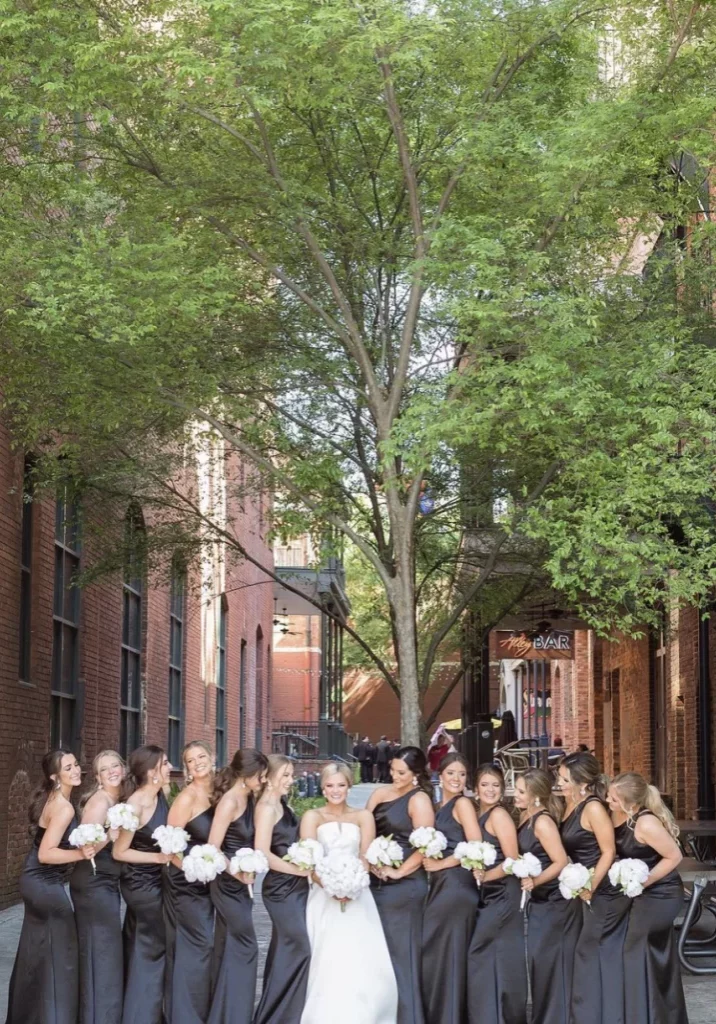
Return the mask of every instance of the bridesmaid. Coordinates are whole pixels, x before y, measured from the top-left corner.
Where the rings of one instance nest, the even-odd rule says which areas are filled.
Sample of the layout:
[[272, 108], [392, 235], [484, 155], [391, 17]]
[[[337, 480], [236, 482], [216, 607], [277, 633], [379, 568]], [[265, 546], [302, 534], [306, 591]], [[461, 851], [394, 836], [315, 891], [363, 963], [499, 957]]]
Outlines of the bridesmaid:
[[516, 828], [510, 815], [501, 804], [505, 790], [504, 778], [499, 768], [486, 764], [478, 769], [475, 787], [479, 810], [479, 823], [484, 839], [496, 848], [497, 856], [494, 866], [483, 872], [477, 871], [473, 873], [480, 886], [480, 901], [475, 929], [468, 953], [468, 1021], [472, 1024], [526, 1024], [527, 984], [524, 945], [524, 920], [519, 908], [521, 898], [519, 880], [505, 874], [501, 863], [508, 857], [515, 858], [519, 855]]
[[[118, 832], [110, 830], [108, 842], [98, 847], [95, 859], [96, 873], [88, 861], [78, 864], [71, 876], [70, 890], [75, 912], [79, 949], [79, 1024], [120, 1024], [123, 1004], [123, 956], [120, 887], [121, 865], [112, 857], [112, 841], [117, 838]], [[85, 798], [81, 819], [82, 823], [105, 825], [109, 808], [118, 802], [125, 773], [124, 761], [114, 750], [104, 750], [95, 757], [92, 768], [97, 787]]]
[[540, 769], [529, 769], [515, 781], [514, 806], [521, 811], [518, 838], [520, 855], [530, 852], [541, 862], [542, 872], [538, 877], [522, 879], [521, 888], [530, 894], [528, 906], [527, 955], [532, 1004], [532, 1024], [569, 1024], [574, 949], [581, 929], [581, 906], [577, 900], [564, 900], [559, 890], [558, 875], [569, 861], [561, 840], [558, 822], [562, 819], [562, 803], [553, 793], [553, 777]]
[[371, 868], [371, 888], [382, 922], [398, 987], [398, 1024], [426, 1024], [422, 1006], [421, 961], [423, 918], [428, 887], [421, 854], [410, 846], [409, 837], [414, 828], [434, 825], [435, 819], [432, 801], [433, 790], [424, 753], [418, 747], [404, 746], [395, 751], [390, 767], [392, 783], [375, 791], [368, 802], [367, 809], [373, 812], [376, 824], [376, 836], [391, 836], [403, 849], [404, 861], [398, 868]]
[[[252, 904], [247, 885], [254, 878], [230, 875], [227, 869], [211, 885], [211, 895], [216, 911], [216, 934], [212, 965], [212, 1001], [208, 1024], [252, 1024], [257, 975], [258, 947], [253, 923]], [[210, 843], [222, 851], [229, 861], [239, 848], [254, 847], [254, 806], [265, 784], [269, 761], [264, 754], [254, 749], [244, 749], [236, 752], [229, 766], [220, 773], [215, 782], [213, 798], [215, 810], [209, 838]]]
[[462, 868], [453, 854], [457, 843], [482, 839], [474, 803], [464, 796], [469, 765], [460, 753], [450, 753], [439, 764], [439, 780], [443, 799], [435, 817], [435, 827], [446, 836], [448, 843], [441, 859], [424, 858], [423, 865], [430, 877], [430, 889], [423, 922], [422, 977], [423, 1002], [426, 1020], [433, 1024], [463, 1024], [467, 1017], [467, 952], [474, 931], [479, 895], [472, 873]]
[[139, 819], [140, 827], [135, 833], [122, 830], [113, 847], [113, 857], [125, 865], [122, 873], [121, 890], [127, 906], [124, 924], [125, 991], [122, 1024], [161, 1024], [163, 1017], [163, 998], [166, 944], [163, 914], [162, 884], [163, 868], [172, 858], [161, 853], [151, 835], [161, 825], [167, 824], [168, 807], [162, 788], [169, 783], [171, 766], [163, 750], [157, 746], [147, 745], [137, 749], [129, 756], [128, 771], [121, 797], [130, 804]]
[[619, 858], [636, 858], [644, 861], [650, 870], [643, 893], [632, 900], [624, 949], [625, 997], [625, 1022], [647, 1021], [651, 1024], [687, 1024], [687, 1015], [675, 941], [674, 920], [683, 908], [684, 895], [681, 881], [676, 869], [683, 856], [676, 841], [678, 829], [658, 790], [641, 776], [632, 772], [619, 775], [612, 783], [608, 799], [615, 828], [617, 854]]
[[[181, 859], [175, 858], [164, 873], [164, 915], [166, 930], [165, 1016], [173, 1024], [205, 1024], [210, 1005], [211, 966], [214, 932], [214, 910], [208, 885], [201, 882], [189, 883], [181, 870]], [[213, 752], [206, 742], [194, 741], [183, 747], [182, 760], [187, 784], [174, 800], [168, 814], [168, 825], [184, 828], [191, 835], [186, 853], [194, 846], [207, 844], [214, 812], [211, 802], [214, 775]]]
[[293, 765], [289, 758], [282, 755], [270, 755], [267, 788], [257, 803], [255, 815], [255, 848], [266, 854], [270, 869], [263, 883], [262, 895], [264, 904], [272, 922], [272, 935], [265, 966], [262, 995], [254, 1020], [256, 1024], [300, 1024], [306, 996], [310, 958], [310, 944], [306, 924], [306, 910], [308, 891], [308, 871], [302, 870], [282, 859], [292, 843], [298, 840], [299, 830], [298, 820], [286, 802], [293, 783]]
[[624, 981], [623, 954], [630, 900], [608, 881], [608, 871], [615, 858], [614, 828], [605, 804], [608, 780], [602, 775], [596, 758], [591, 753], [579, 752], [565, 757], [559, 766], [559, 789], [565, 800], [565, 810], [561, 828], [563, 845], [571, 860], [594, 869], [591, 891], [583, 891], [582, 926], [575, 950], [570, 1020], [575, 1024], [624, 1024]]

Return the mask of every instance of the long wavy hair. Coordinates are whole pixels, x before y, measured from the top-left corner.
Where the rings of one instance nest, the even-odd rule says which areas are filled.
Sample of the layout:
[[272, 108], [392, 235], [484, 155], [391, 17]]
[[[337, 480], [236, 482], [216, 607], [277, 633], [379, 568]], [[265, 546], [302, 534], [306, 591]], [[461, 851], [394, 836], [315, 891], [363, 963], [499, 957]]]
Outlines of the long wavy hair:
[[127, 771], [120, 795], [120, 799], [123, 803], [134, 792], [146, 783], [149, 773], [160, 765], [165, 755], [164, 749], [155, 745], [145, 745], [131, 752], [128, 760]]
[[563, 811], [562, 801], [553, 791], [553, 780], [550, 774], [539, 768], [529, 768], [522, 776], [528, 796], [534, 801], [539, 801], [539, 806], [543, 807], [557, 823], [561, 822]]
[[[122, 766], [126, 775], [126, 764], [124, 760], [117, 751], [110, 749], [106, 749], [99, 752], [94, 758], [92, 764], [92, 773], [93, 783], [82, 796], [79, 803], [79, 810], [83, 810], [87, 803], [93, 795], [99, 791], [101, 784], [98, 780], [99, 766], [103, 757], [112, 757], [117, 759]], [[120, 787], [121, 794], [123, 783]]]
[[42, 778], [33, 792], [28, 809], [28, 817], [31, 826], [37, 826], [43, 810], [48, 799], [58, 787], [57, 782], [51, 777], [60, 773], [63, 756], [72, 755], [72, 751], [65, 749], [57, 749], [44, 754], [41, 764]]
[[593, 754], [586, 752], [575, 752], [568, 755], [559, 763], [569, 771], [570, 777], [574, 784], [585, 790], [585, 794], [597, 796], [602, 802], [606, 802], [609, 785], [609, 778], [602, 772], [601, 767], [597, 759]]
[[223, 795], [240, 779], [252, 778], [269, 770], [269, 758], [256, 748], [243, 748], [236, 751], [229, 765], [220, 771], [215, 777], [212, 795], [212, 805], [216, 806]]
[[474, 787], [475, 795], [475, 803], [480, 810], [479, 789], [479, 784], [481, 779], [486, 776], [490, 775], [497, 779], [500, 785], [500, 799], [497, 805], [501, 805], [505, 795], [506, 786], [504, 775], [501, 768], [491, 763], [484, 763], [478, 767], [476, 774]]
[[644, 777], [634, 772], [623, 772], [614, 779], [612, 784], [618, 795], [627, 816], [627, 822], [630, 827], [634, 828], [634, 817], [627, 808], [636, 808], [637, 812], [644, 809], [648, 810], [656, 816], [670, 835], [677, 840], [680, 831], [673, 816], [663, 800], [657, 787], [648, 783]]

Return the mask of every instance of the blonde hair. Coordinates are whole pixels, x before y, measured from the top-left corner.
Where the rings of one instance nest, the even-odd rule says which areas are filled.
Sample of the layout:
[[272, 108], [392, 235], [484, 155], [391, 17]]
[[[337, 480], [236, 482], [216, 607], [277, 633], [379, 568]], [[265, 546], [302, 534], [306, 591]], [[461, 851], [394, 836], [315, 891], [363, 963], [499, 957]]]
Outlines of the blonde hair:
[[324, 766], [321, 772], [320, 779], [321, 789], [328, 778], [337, 774], [342, 776], [346, 781], [350, 789], [353, 784], [353, 776], [350, 770], [346, 764], [335, 762], [330, 762]]
[[280, 770], [282, 768], [289, 766], [293, 768], [294, 762], [290, 757], [280, 754], [272, 754], [268, 756], [268, 775], [269, 779], [275, 776]]
[[617, 791], [630, 823], [633, 822], [633, 816], [627, 807], [647, 810], [656, 816], [670, 835], [676, 840], [679, 835], [679, 829], [671, 813], [665, 804], [657, 787], [648, 783], [644, 777], [634, 772], [623, 772], [613, 780], [612, 784]]
[[104, 749], [95, 756], [92, 762], [92, 766], [93, 786], [82, 795], [79, 804], [79, 809], [83, 810], [90, 798], [100, 790], [101, 784], [98, 778], [99, 768], [101, 760], [106, 757], [111, 757], [116, 759], [121, 765], [126, 775], [126, 764], [124, 760], [118, 752], [112, 749]]
[[202, 749], [209, 757], [213, 763], [214, 757], [214, 752], [209, 743], [200, 739], [186, 743], [182, 750], [181, 757], [182, 766], [184, 774], [186, 780], [189, 781], [189, 776], [186, 764], [186, 755], [190, 749], [195, 748]]
[[553, 781], [551, 776], [543, 770], [538, 768], [531, 768], [523, 773], [522, 778], [528, 795], [534, 801], [539, 799], [539, 805], [546, 810], [557, 823], [561, 821], [562, 817], [563, 804], [553, 791]]

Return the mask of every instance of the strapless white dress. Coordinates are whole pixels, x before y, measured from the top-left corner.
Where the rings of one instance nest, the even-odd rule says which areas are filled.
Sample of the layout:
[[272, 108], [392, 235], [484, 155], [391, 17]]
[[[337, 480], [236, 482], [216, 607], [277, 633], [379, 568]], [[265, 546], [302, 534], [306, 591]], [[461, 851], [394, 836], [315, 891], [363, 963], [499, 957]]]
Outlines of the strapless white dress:
[[[327, 896], [320, 886], [314, 884], [309, 895], [307, 909], [307, 928], [311, 946], [311, 959], [306, 1002], [300, 1024], [379, 1024], [397, 1024], [398, 992], [391, 961], [378, 912], [370, 889], [366, 888], [357, 899], [348, 903], [343, 913], [339, 902]], [[318, 827], [317, 837], [326, 852], [337, 847], [358, 855], [360, 850], [360, 827], [352, 823], [327, 822]]]

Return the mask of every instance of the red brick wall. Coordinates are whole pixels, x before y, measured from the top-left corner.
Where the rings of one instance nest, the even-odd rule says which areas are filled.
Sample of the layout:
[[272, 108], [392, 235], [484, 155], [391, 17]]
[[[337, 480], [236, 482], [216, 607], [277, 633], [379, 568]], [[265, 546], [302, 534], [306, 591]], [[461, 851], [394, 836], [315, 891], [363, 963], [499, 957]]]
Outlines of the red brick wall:
[[[375, 740], [384, 734], [393, 739], [400, 739], [400, 708], [398, 699], [385, 680], [380, 677], [360, 672], [348, 672], [344, 680], [344, 709], [343, 720], [346, 733], [366, 735]], [[429, 715], [444, 693], [445, 680], [453, 676], [457, 666], [451, 663], [442, 669], [425, 696], [425, 713]], [[462, 687], [458, 684], [441, 710], [435, 724], [427, 730], [430, 734], [440, 722], [461, 718]]]
[[286, 635], [277, 630], [275, 641], [273, 677], [273, 717], [275, 721], [317, 721], [319, 717], [319, 689], [321, 665], [320, 640], [320, 616], [288, 616], [287, 622], [289, 631]]

